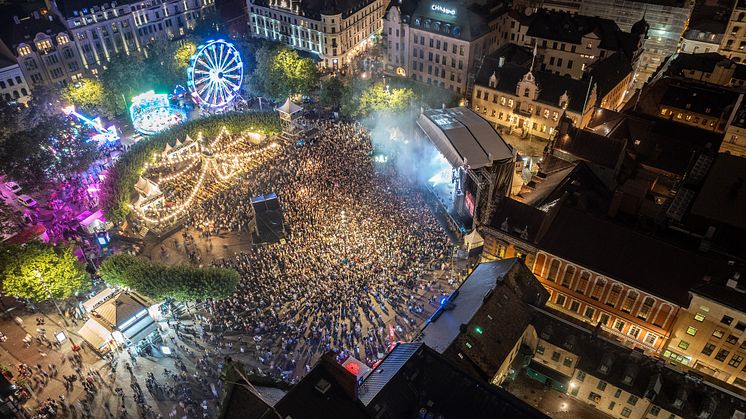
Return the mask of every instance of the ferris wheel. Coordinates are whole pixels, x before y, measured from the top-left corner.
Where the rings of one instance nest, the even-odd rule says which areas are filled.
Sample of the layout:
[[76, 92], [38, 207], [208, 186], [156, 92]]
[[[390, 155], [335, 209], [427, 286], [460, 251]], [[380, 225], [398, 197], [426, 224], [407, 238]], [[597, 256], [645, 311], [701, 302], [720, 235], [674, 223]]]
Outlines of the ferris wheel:
[[209, 41], [205, 44], [199, 46], [196, 53], [191, 57], [190, 64], [187, 69], [188, 79], [188, 86], [193, 98], [198, 104], [213, 108], [219, 108], [227, 105], [237, 96], [243, 80], [243, 64], [239, 51], [230, 43], [219, 39]]

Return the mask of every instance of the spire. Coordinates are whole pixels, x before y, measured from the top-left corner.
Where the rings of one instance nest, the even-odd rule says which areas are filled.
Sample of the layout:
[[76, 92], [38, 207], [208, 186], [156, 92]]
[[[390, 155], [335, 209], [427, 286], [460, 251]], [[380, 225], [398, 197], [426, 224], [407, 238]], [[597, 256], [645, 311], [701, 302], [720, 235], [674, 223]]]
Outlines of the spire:
[[536, 56], [537, 54], [537, 48], [538, 44], [535, 43], [534, 46], [532, 60], [530, 70], [531, 73], [533, 70], [534, 65]]

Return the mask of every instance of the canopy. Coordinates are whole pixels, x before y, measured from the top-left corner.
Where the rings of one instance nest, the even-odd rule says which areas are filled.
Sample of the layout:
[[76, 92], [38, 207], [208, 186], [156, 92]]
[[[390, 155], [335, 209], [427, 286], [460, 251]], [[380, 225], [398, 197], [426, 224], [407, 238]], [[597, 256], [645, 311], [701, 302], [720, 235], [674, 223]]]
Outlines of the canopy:
[[288, 97], [284, 104], [278, 108], [277, 107], [278, 112], [279, 112], [292, 115], [293, 114], [302, 111], [303, 109], [302, 107], [292, 102], [289, 97]]
[[83, 303], [84, 308], [88, 312], [92, 311], [95, 307], [101, 303], [106, 300], [113, 294], [116, 292], [113, 288], [106, 288]]
[[78, 332], [78, 334], [95, 348], [100, 349], [106, 345], [111, 339], [111, 333], [98, 322], [93, 319], [89, 319]]

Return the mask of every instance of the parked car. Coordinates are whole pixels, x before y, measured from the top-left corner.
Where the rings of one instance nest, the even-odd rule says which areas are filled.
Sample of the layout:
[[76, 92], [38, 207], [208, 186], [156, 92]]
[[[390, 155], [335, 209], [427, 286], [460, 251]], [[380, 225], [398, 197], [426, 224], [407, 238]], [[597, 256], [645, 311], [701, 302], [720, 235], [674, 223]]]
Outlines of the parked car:
[[4, 184], [5, 187], [13, 193], [16, 194], [20, 192], [22, 188], [17, 183], [13, 181], [9, 181]]
[[33, 208], [37, 206], [37, 202], [34, 199], [27, 195], [22, 195], [17, 198], [18, 202], [22, 205], [28, 208]]

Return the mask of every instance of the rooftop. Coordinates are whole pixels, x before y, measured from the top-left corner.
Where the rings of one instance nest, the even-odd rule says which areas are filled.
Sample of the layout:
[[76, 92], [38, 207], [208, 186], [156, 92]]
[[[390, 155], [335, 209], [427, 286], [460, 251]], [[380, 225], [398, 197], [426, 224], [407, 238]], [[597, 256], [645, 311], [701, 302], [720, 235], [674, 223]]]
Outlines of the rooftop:
[[689, 299], [688, 290], [703, 283], [710, 275], [717, 273], [720, 268], [719, 264], [696, 253], [684, 250], [665, 242], [568, 205], [561, 205], [546, 234], [540, 238], [538, 246], [549, 253], [611, 278], [615, 279], [679, 305], [687, 306]]
[[[58, 33], [67, 31], [65, 27], [55, 15], [46, 11], [46, 9], [42, 9], [29, 15], [14, 15], [12, 11], [5, 13], [0, 13], [0, 38], [9, 48], [14, 50], [20, 43], [31, 43], [38, 33], [44, 33], [50, 36], [54, 36]], [[19, 23], [15, 22], [14, 17], [18, 17]]]
[[489, 22], [505, 10], [506, 3], [496, 0], [471, 0], [461, 1], [447, 0], [436, 3], [420, 1], [413, 12], [411, 17], [405, 15], [404, 20], [408, 22], [411, 28], [440, 34], [444, 36], [470, 41], [480, 38], [490, 32]]
[[424, 111], [419, 117], [417, 123], [453, 167], [459, 167], [466, 164], [473, 169], [477, 169], [487, 166], [491, 166], [493, 161], [501, 161], [513, 158], [513, 150], [502, 138], [490, 123], [469, 109], [464, 107], [446, 109], [432, 109]]
[[746, 158], [721, 153], [716, 158], [697, 197], [691, 210], [691, 214], [734, 227], [742, 231], [746, 231], [746, 187], [743, 183], [746, 179]]

